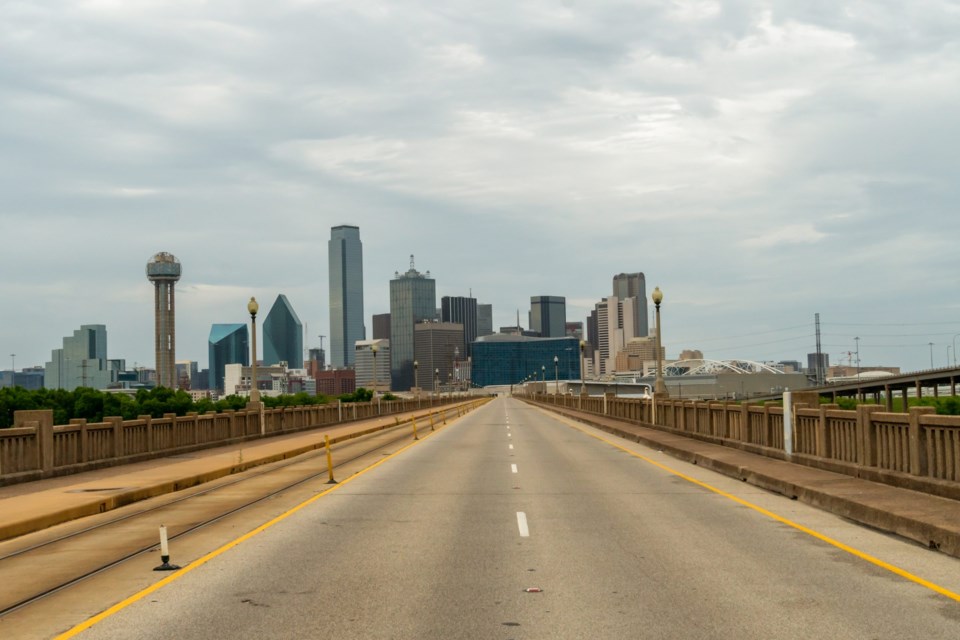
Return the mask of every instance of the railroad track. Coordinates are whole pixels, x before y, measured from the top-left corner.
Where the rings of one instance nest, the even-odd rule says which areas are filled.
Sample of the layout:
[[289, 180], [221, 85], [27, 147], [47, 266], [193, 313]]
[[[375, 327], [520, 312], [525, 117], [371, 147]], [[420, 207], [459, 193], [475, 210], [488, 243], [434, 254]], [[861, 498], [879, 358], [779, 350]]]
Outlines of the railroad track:
[[[123, 513], [69, 533], [0, 554], [0, 584], [5, 585], [0, 597], [0, 619], [134, 559], [158, 550], [158, 524], [167, 524], [170, 542], [181, 540], [244, 511], [318, 479], [326, 480], [328, 472], [324, 449], [317, 450], [248, 471], [172, 499], [167, 496], [122, 508]], [[412, 439], [409, 424], [404, 422], [377, 433], [347, 441], [339, 446], [333, 470], [341, 470], [348, 465]], [[109, 552], [90, 553], [84, 552], [90, 540], [109, 535], [111, 542]], [[199, 520], [190, 520], [190, 513], [199, 505], [204, 514]], [[67, 562], [50, 562], [61, 557], [69, 558]], [[18, 576], [30, 576], [26, 582]]]

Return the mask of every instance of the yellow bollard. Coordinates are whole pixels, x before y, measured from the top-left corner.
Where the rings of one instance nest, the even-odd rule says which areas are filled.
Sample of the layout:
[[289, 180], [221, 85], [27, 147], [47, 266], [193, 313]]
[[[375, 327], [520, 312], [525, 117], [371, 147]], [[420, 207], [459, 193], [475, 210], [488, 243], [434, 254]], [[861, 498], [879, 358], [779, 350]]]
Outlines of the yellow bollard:
[[434, 415], [432, 411], [429, 415], [430, 417], [430, 423], [431, 431], [435, 431], [434, 422]]
[[328, 484], [335, 484], [337, 483], [334, 478], [332, 457], [330, 445], [330, 440], [329, 435], [325, 435], [325, 443], [326, 453], [328, 468]]
[[416, 423], [415, 418], [411, 418], [411, 421], [413, 430], [414, 440], [418, 440], [419, 438], [418, 437]]
[[447, 423], [447, 411], [448, 410], [444, 409], [443, 414], [443, 424], [446, 425]]

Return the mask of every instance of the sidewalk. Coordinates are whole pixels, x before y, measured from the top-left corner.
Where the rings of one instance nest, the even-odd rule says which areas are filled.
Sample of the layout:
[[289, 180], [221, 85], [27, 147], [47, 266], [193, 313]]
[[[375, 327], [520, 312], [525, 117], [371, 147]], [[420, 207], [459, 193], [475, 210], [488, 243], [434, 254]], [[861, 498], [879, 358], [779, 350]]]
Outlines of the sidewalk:
[[[325, 436], [329, 436], [332, 444], [379, 431], [416, 417], [419, 429], [429, 425], [429, 407], [418, 411], [324, 427], [309, 431], [234, 444], [215, 448], [65, 476], [0, 487], [0, 541], [41, 530], [57, 524], [107, 511], [145, 499], [181, 490], [262, 465], [292, 457], [324, 447]], [[457, 405], [448, 405], [447, 409], [455, 416]], [[433, 409], [435, 414], [442, 412], [443, 407]]]
[[955, 557], [960, 557], [960, 502], [949, 499], [779, 460], [605, 417], [563, 408], [533, 404], [546, 411], [554, 412], [628, 440], [662, 451], [671, 456], [781, 494], [866, 525], [902, 536]]

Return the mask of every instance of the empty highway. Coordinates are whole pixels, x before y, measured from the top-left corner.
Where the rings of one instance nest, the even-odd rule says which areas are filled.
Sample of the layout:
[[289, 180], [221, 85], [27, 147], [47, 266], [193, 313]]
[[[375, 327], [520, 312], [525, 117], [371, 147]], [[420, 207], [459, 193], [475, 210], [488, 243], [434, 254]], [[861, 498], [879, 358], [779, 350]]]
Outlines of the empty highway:
[[332, 488], [319, 484], [311, 502], [236, 543], [213, 552], [145, 592], [133, 593], [114, 610], [67, 633], [82, 638], [630, 638], [960, 638], [960, 561], [844, 520], [563, 419], [511, 399], [499, 399], [383, 459]]

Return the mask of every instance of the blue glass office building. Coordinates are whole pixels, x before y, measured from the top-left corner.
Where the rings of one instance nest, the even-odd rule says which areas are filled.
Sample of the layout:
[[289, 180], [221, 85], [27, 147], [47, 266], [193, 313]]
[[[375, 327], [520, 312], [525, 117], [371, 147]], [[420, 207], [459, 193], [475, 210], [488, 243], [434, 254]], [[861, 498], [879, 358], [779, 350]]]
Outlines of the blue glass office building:
[[277, 298], [269, 313], [263, 323], [263, 359], [265, 364], [270, 365], [286, 362], [289, 368], [296, 369], [303, 369], [303, 328], [302, 324], [285, 295], [281, 294]]
[[211, 330], [208, 342], [209, 370], [209, 389], [223, 391], [224, 385], [225, 365], [238, 363], [249, 367], [250, 350], [247, 324], [213, 324]]
[[[472, 382], [477, 386], [506, 385], [517, 384], [535, 373], [538, 378], [544, 373], [546, 381], [553, 381], [557, 375], [562, 381], [580, 379], [580, 364], [579, 341], [574, 337], [551, 338], [537, 338], [513, 335], [496, 334], [481, 338], [472, 344], [473, 363], [472, 368]], [[555, 371], [554, 356], [559, 360]]]

